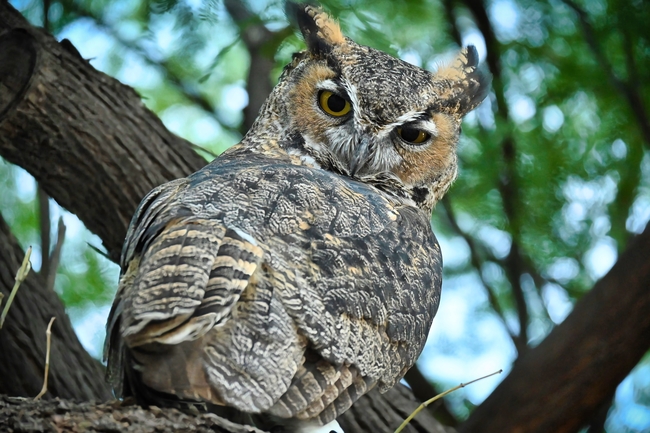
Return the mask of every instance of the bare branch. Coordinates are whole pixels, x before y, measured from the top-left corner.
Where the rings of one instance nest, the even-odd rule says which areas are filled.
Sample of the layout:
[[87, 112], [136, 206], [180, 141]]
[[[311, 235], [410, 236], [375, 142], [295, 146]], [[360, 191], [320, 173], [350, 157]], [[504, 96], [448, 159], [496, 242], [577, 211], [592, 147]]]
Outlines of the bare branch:
[[61, 254], [62, 247], [65, 239], [66, 227], [63, 222], [63, 218], [61, 217], [58, 222], [57, 236], [57, 240], [52, 252], [49, 264], [49, 268], [47, 272], [46, 285], [46, 289], [53, 290], [56, 277]]
[[413, 419], [421, 410], [438, 400], [455, 391], [459, 389], [467, 386], [476, 382], [498, 374], [503, 373], [501, 369], [493, 373], [478, 378], [466, 383], [460, 383], [459, 385], [445, 391], [425, 401], [416, 408], [395, 431], [395, 433], [400, 433]]
[[[337, 418], [344, 432], [391, 433], [419, 406], [420, 401], [416, 400], [408, 388], [399, 383], [384, 394], [380, 394], [376, 389], [363, 396], [347, 411]], [[451, 427], [445, 427], [438, 423], [428, 411], [418, 413], [407, 429], [410, 433], [456, 433]]]
[[[489, 304], [501, 320], [506, 330], [516, 346], [518, 346], [517, 335], [513, 334], [506, 323], [505, 314], [500, 304], [494, 291], [485, 279], [481, 270], [484, 262], [479, 251], [479, 247], [473, 238], [462, 230], [458, 224], [451, 204], [451, 200], [448, 195], [441, 200], [442, 207], [447, 215], [448, 220], [454, 232], [461, 236], [468, 246], [470, 250], [470, 262], [473, 268], [475, 269], [483, 287], [485, 288]], [[496, 261], [496, 258], [492, 258]]]
[[[519, 354], [523, 354], [528, 348], [528, 336], [527, 331], [529, 314], [520, 280], [521, 276], [524, 272], [523, 265], [524, 261], [522, 248], [519, 246], [521, 235], [519, 223], [520, 218], [518, 209], [521, 204], [517, 182], [516, 162], [517, 158], [515, 143], [511, 133], [508, 133], [501, 143], [504, 164], [499, 181], [498, 188], [504, 204], [504, 210], [509, 223], [512, 237], [512, 243], [510, 251], [504, 263], [506, 274], [510, 282], [517, 312], [520, 331], [514, 342]], [[504, 86], [501, 71], [499, 43], [495, 35], [488, 17], [486, 8], [483, 0], [463, 0], [474, 16], [476, 23], [484, 38], [487, 49], [487, 63], [493, 75], [493, 86], [497, 103], [497, 115], [505, 123], [509, 122], [508, 106], [505, 102]]]
[[41, 268], [40, 273], [47, 279], [50, 266], [50, 254], [51, 232], [50, 207], [49, 202], [49, 197], [39, 184], [37, 187], [37, 193], [39, 212], [39, 220], [41, 239]]

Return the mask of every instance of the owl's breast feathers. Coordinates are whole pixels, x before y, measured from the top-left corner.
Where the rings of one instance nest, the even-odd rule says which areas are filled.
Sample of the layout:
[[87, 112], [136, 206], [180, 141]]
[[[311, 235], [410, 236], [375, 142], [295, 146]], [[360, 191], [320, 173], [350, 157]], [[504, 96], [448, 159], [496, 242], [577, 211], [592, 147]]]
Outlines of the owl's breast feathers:
[[154, 189], [142, 202], [129, 228], [122, 256], [122, 278], [108, 324], [109, 371], [119, 383], [126, 375], [127, 392], [134, 392], [133, 379], [158, 393], [232, 407], [248, 413], [265, 413], [284, 418], [332, 420], [374, 385], [387, 390], [413, 365], [424, 344], [439, 301], [442, 262], [439, 246], [430, 228], [429, 216], [419, 209], [394, 202], [371, 186], [321, 170], [284, 163], [257, 155], [235, 153], [225, 155], [188, 178], [171, 182]]

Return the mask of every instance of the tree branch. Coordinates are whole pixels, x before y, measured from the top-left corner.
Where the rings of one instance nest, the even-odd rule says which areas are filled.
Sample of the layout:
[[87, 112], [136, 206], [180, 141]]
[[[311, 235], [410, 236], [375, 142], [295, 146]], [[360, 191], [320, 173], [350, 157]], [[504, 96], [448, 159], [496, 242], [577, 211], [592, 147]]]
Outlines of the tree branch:
[[[499, 181], [498, 188], [504, 204], [504, 210], [509, 223], [512, 237], [512, 245], [504, 264], [505, 271], [512, 288], [512, 294], [515, 302], [520, 330], [519, 334], [514, 341], [517, 350], [520, 356], [528, 349], [528, 309], [520, 280], [521, 276], [524, 272], [523, 266], [524, 260], [522, 250], [519, 245], [521, 234], [518, 209], [521, 203], [517, 179], [516, 163], [517, 159], [516, 148], [512, 133], [508, 133], [501, 143], [502, 153], [504, 164]], [[504, 85], [502, 77], [499, 51], [499, 45], [488, 17], [484, 0], [463, 0], [475, 19], [476, 23], [484, 38], [487, 49], [487, 61], [489, 68], [493, 75], [492, 83], [496, 98], [497, 106], [496, 115], [505, 123], [510, 122], [507, 104], [505, 100]]]
[[461, 432], [501, 433], [505, 431], [546, 432], [567, 433], [576, 431], [589, 420], [602, 403], [610, 397], [620, 382], [640, 360], [650, 347], [650, 261], [650, 225], [642, 234], [633, 238], [614, 266], [576, 305], [572, 313], [538, 346], [519, 358], [510, 374], [474, 412], [462, 427]]
[[63, 222], [63, 218], [59, 218], [57, 229], [57, 239], [54, 247], [51, 254], [49, 262], [49, 268], [47, 272], [46, 283], [46, 288], [53, 291], [56, 278], [58, 267], [60, 260], [62, 247], [65, 239], [66, 227]]
[[127, 225], [140, 199], [152, 188], [166, 181], [186, 175], [203, 166], [206, 162], [193, 151], [189, 143], [167, 131], [158, 118], [143, 106], [138, 95], [131, 89], [95, 70], [65, 45], [40, 30], [27, 26], [23, 18], [5, 2], [0, 2], [0, 33], [4, 32], [0, 38], [0, 65], [12, 64], [13, 68], [0, 68], [0, 82], [6, 85], [0, 87], [0, 154], [8, 160], [27, 169], [42, 185], [46, 192], [65, 208], [78, 215], [90, 230], [99, 235], [114, 261], [119, 256]]
[[156, 408], [144, 409], [134, 405], [122, 404], [116, 401], [102, 404], [95, 404], [91, 402], [77, 403], [58, 399], [41, 401], [34, 401], [28, 399], [0, 396], [0, 425], [7, 427], [11, 431], [35, 431], [48, 433], [71, 432], [82, 431], [88, 433], [120, 432], [125, 433], [175, 433], [181, 431], [190, 431], [198, 433], [264, 433], [252, 427], [246, 427], [235, 424], [211, 414], [191, 415], [169, 408], [163, 410]]
[[244, 109], [244, 120], [242, 124], [242, 133], [248, 131], [256, 118], [261, 107], [273, 88], [270, 77], [271, 71], [274, 65], [273, 58], [274, 49], [270, 47], [276, 35], [265, 27], [262, 22], [255, 22], [255, 17], [242, 2], [234, 0], [225, 0], [224, 4], [228, 12], [239, 27], [242, 40], [246, 46], [250, 56], [250, 65], [247, 78], [247, 90], [249, 98], [249, 103]]
[[453, 210], [449, 196], [445, 196], [441, 201], [442, 206], [447, 216], [448, 221], [451, 227], [467, 244], [470, 250], [470, 262], [473, 268], [475, 269], [483, 287], [485, 288], [489, 304], [501, 320], [505, 329], [513, 341], [513, 344], [517, 345], [517, 335], [513, 334], [506, 323], [505, 314], [500, 304], [494, 291], [486, 281], [481, 270], [484, 261], [480, 256], [479, 247], [471, 236], [463, 231], [458, 224]]
[[601, 69], [607, 76], [610, 82], [613, 86], [627, 101], [636, 119], [647, 147], [650, 147], [650, 122], [645, 105], [635, 83], [635, 78], [637, 74], [632, 53], [629, 44], [629, 38], [625, 38], [626, 46], [622, 47], [626, 57], [626, 63], [628, 67], [628, 74], [629, 82], [625, 82], [617, 76], [598, 43], [596, 33], [589, 21], [587, 13], [576, 3], [572, 0], [563, 0], [563, 2], [575, 12], [578, 17], [585, 39]]

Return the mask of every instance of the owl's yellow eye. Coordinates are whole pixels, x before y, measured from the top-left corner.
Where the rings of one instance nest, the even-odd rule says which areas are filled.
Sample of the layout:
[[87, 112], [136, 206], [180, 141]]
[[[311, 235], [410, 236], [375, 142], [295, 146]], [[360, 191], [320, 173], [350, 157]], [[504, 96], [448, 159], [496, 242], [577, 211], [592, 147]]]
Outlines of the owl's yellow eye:
[[425, 142], [430, 138], [430, 134], [423, 130], [407, 125], [397, 128], [397, 132], [400, 137], [405, 141], [412, 144], [420, 144]]
[[319, 94], [318, 99], [320, 107], [328, 114], [337, 117], [341, 117], [349, 113], [351, 109], [351, 105], [349, 101], [338, 95], [330, 91], [326, 90], [322, 90]]

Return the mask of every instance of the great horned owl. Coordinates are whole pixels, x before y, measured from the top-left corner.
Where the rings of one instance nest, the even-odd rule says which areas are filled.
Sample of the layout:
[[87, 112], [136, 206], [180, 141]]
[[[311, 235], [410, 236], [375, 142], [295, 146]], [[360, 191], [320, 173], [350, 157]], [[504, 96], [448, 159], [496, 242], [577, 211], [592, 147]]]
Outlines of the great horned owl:
[[433, 206], [449, 188], [457, 173], [456, 149], [462, 117], [484, 99], [490, 80], [477, 69], [477, 52], [471, 45], [459, 53], [456, 61], [431, 73], [344, 37], [338, 25], [317, 7], [294, 6], [298, 23], [308, 50], [295, 54], [244, 139], [194, 175], [158, 186], [143, 199], [129, 227], [121, 258], [121, 279], [107, 326], [108, 372], [118, 395], [133, 395], [144, 404], [204, 403], [212, 410], [222, 407], [245, 415], [260, 427], [299, 431], [330, 423], [374, 386], [383, 392], [393, 386], [415, 362], [422, 349], [439, 302], [442, 261], [439, 246], [429, 223]]

